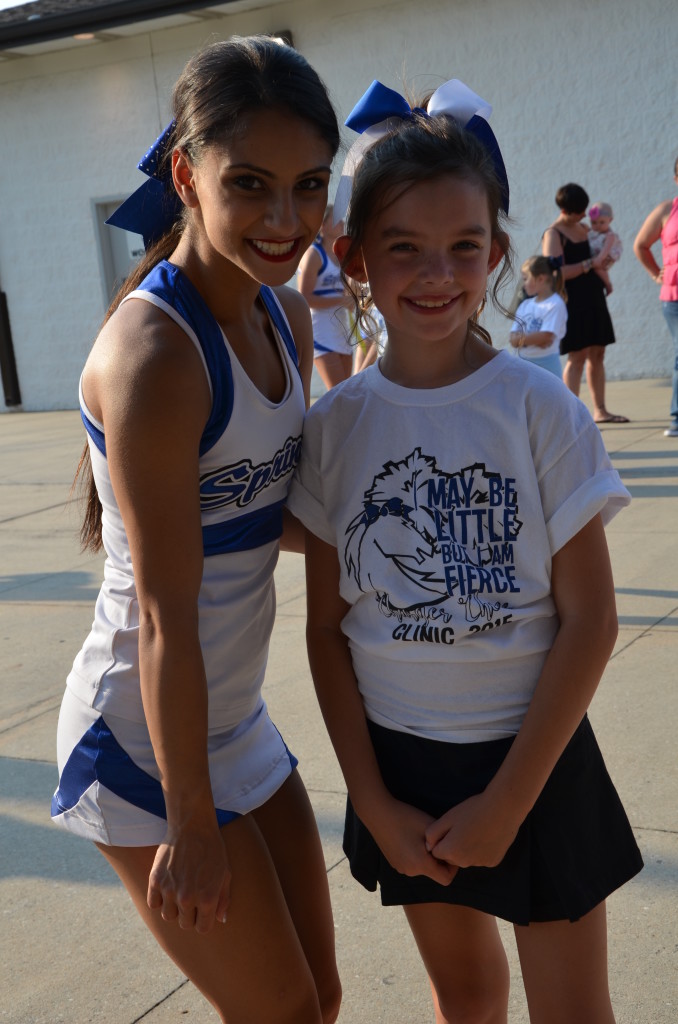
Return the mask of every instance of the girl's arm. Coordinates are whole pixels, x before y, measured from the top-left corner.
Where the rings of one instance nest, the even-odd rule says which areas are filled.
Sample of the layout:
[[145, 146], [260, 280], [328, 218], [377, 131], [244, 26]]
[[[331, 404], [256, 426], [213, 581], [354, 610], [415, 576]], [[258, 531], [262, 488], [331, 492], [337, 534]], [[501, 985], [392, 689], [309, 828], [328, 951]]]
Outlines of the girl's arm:
[[565, 305], [561, 301], [553, 300], [545, 314], [540, 316], [540, 331], [523, 331], [526, 324], [533, 321], [526, 319], [521, 319], [521, 309], [523, 318], [527, 318], [529, 314], [529, 305], [521, 303], [516, 312], [516, 318], [510, 334], [510, 342], [513, 347], [518, 348], [529, 346], [541, 348], [546, 348], [564, 336], [567, 323], [567, 313]]
[[341, 622], [350, 608], [339, 595], [339, 566], [337, 550], [307, 531], [306, 541], [307, 589], [307, 639], [311, 671], [322, 713], [356, 812], [394, 868], [407, 875], [425, 874], [442, 884], [448, 884], [456, 873], [450, 866], [439, 862], [426, 850], [424, 836], [426, 826], [432, 823], [432, 816], [393, 798], [384, 785], [368, 731], [363, 705], [353, 668], [347, 640], [341, 629]]
[[309, 307], [322, 308], [315, 305], [316, 298], [312, 295], [317, 282], [318, 274], [322, 265], [321, 257], [315, 247], [311, 246], [306, 251], [302, 257], [299, 265], [297, 279], [298, 290], [303, 296]]
[[[542, 244], [542, 255], [563, 258], [563, 247], [558, 232], [554, 227], [549, 227], [544, 234]], [[570, 280], [590, 271], [593, 264], [591, 258], [577, 263], [569, 264], [564, 264], [560, 267], [563, 280]]]
[[510, 341], [512, 346], [516, 348], [521, 348], [531, 346], [542, 348], [548, 348], [555, 340], [556, 336], [553, 332], [544, 331], [522, 333], [519, 329], [510, 333]]
[[379, 356], [379, 349], [376, 341], [372, 340], [365, 342], [361, 342], [357, 345], [353, 373], [355, 374], [375, 363]]
[[201, 358], [181, 329], [147, 303], [131, 299], [114, 315], [96, 345], [84, 379], [85, 399], [100, 411], [105, 430], [109, 471], [129, 542], [139, 605], [139, 664], [142, 701], [167, 808], [167, 833], [157, 852], [149, 880], [148, 905], [161, 911], [166, 921], [178, 919], [180, 926], [206, 932], [225, 915], [231, 878], [217, 823], [207, 761], [207, 688], [198, 628], [198, 595], [204, 566], [199, 501], [198, 444], [212, 403]]
[[611, 566], [601, 518], [598, 514], [554, 556], [552, 566], [552, 591], [560, 623], [552, 648], [547, 657], [523, 724], [501, 767], [484, 792], [458, 805], [427, 829], [427, 842], [435, 856], [459, 866], [494, 866], [499, 863], [537, 799], [557, 761], [588, 708], [610, 656], [617, 636], [617, 620]]
[[639, 231], [634, 242], [633, 249], [635, 255], [655, 282], [661, 283], [663, 279], [663, 268], [659, 267], [652, 253], [651, 248], [660, 238], [665, 223], [672, 209], [672, 201], [669, 200], [658, 205], [648, 216]]
[[301, 259], [298, 274], [298, 290], [304, 297], [309, 307], [313, 309], [334, 309], [341, 305], [348, 306], [352, 305], [352, 299], [348, 296], [337, 295], [321, 296], [313, 294], [322, 262], [320, 255], [314, 247], [310, 247]]
[[614, 261], [610, 255], [610, 251], [618, 243], [618, 237], [613, 231], [608, 231], [601, 250], [593, 261], [594, 268], [601, 268], [607, 262], [611, 264]]

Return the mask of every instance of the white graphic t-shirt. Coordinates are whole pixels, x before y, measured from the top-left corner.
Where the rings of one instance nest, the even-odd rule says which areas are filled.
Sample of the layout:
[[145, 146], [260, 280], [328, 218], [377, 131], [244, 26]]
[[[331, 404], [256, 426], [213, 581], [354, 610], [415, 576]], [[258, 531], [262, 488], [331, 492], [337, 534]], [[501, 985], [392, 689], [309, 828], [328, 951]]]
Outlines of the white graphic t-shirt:
[[559, 345], [566, 332], [567, 324], [567, 307], [560, 295], [554, 294], [541, 301], [534, 297], [524, 300], [519, 306], [515, 314], [516, 319], [511, 329], [511, 333], [519, 332], [528, 334], [535, 332], [548, 332], [553, 333], [555, 338], [549, 347], [525, 346], [519, 350], [520, 357], [527, 359], [540, 359], [553, 354], [559, 354]]
[[300, 460], [288, 499], [288, 507], [312, 532], [338, 549], [341, 597], [352, 607], [342, 622], [368, 718], [386, 727], [452, 742], [476, 742], [517, 733], [558, 626], [550, 585], [551, 557], [599, 512], [605, 522], [630, 501], [588, 411], [557, 378], [501, 352], [487, 364], [457, 384], [430, 390], [407, 389], [385, 379], [376, 364], [330, 391], [314, 405], [306, 419]]

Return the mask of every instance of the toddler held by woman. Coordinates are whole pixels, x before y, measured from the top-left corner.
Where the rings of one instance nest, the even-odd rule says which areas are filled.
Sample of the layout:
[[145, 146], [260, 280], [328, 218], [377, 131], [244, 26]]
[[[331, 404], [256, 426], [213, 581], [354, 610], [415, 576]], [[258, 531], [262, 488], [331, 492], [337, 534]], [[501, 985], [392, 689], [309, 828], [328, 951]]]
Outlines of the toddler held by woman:
[[[613, 211], [611, 205], [605, 202], [599, 202], [592, 205], [588, 211], [591, 227], [588, 233], [588, 239], [595, 271], [605, 284], [606, 294], [611, 294], [613, 289], [607, 269], [607, 265], [617, 261], [621, 256], [623, 249], [621, 240], [617, 234], [609, 229], [613, 218]], [[604, 261], [603, 266], [596, 266], [597, 257], [602, 257]]]

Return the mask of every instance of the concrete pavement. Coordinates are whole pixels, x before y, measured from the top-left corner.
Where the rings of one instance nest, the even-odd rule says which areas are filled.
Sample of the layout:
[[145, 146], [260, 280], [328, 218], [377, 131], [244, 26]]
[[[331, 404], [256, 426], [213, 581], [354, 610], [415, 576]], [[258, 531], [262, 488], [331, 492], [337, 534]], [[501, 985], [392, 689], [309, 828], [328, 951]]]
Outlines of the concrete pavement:
[[[49, 802], [56, 782], [55, 729], [65, 676], [90, 623], [102, 560], [78, 554], [76, 510], [68, 491], [84, 437], [77, 412], [39, 413], [0, 416], [0, 970], [0, 1022], [15, 1024], [123, 1024], [215, 1023], [218, 1017], [159, 950], [138, 920], [118, 881], [95, 848], [54, 828], [49, 821]], [[678, 1020], [678, 826], [676, 731], [678, 723], [678, 441], [662, 437], [670, 402], [668, 381], [644, 380], [608, 384], [608, 407], [631, 417], [630, 425], [603, 427], [603, 438], [635, 502], [608, 527], [617, 591], [621, 633], [590, 716], [645, 858], [646, 870], [609, 900], [610, 977], [618, 1024], [676, 1024]], [[400, 909], [382, 909], [377, 896], [365, 893], [350, 877], [341, 848], [344, 788], [314, 700], [304, 649], [304, 577], [301, 557], [282, 555], [277, 575], [279, 608], [265, 693], [272, 715], [296, 753], [319, 820], [336, 920], [338, 957], [345, 992], [340, 1024], [411, 1024], [433, 1020], [426, 978]], [[512, 968], [511, 1024], [527, 1024], [528, 1019], [511, 928], [502, 926]]]

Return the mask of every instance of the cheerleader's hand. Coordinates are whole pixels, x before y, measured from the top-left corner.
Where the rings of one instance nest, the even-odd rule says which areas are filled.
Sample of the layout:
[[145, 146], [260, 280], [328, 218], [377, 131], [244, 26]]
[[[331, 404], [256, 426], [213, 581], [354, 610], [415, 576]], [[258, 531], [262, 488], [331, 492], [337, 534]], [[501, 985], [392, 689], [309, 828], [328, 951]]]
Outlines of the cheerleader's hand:
[[208, 827], [196, 828], [169, 829], [165, 840], [158, 848], [149, 878], [147, 901], [150, 910], [159, 910], [165, 922], [175, 922], [183, 929], [206, 933], [217, 923], [225, 923], [230, 900], [231, 874], [222, 837], [214, 819]]
[[381, 804], [378, 813], [370, 817], [369, 830], [384, 856], [395, 870], [402, 874], [409, 876], [425, 875], [442, 885], [449, 885], [457, 871], [457, 867], [450, 863], [444, 863], [430, 852], [427, 848], [425, 836], [427, 827], [435, 824], [435, 820], [428, 814], [409, 804], [390, 798]]
[[493, 867], [499, 864], [516, 836], [519, 825], [499, 809], [485, 794], [481, 793], [460, 803], [426, 828], [426, 847], [436, 859], [461, 867], [479, 866]]

